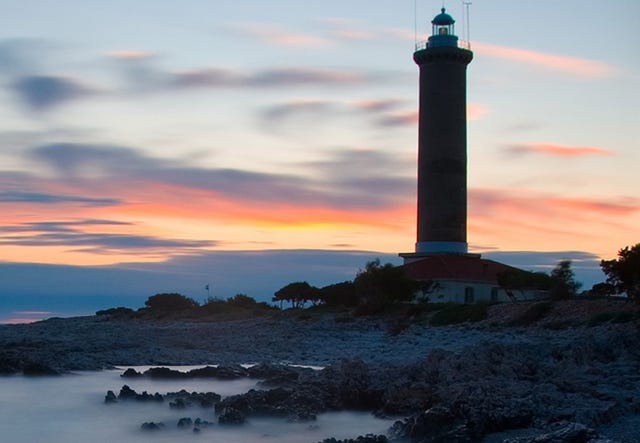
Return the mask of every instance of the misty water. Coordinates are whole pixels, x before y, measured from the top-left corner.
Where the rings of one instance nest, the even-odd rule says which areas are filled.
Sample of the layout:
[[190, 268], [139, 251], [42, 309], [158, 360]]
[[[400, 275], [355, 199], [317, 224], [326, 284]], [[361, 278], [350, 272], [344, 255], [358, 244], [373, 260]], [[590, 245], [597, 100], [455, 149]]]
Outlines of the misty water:
[[[99, 443], [177, 442], [272, 443], [315, 443], [329, 437], [352, 438], [369, 433], [384, 433], [393, 422], [376, 418], [367, 413], [343, 412], [320, 414], [315, 422], [291, 423], [284, 419], [250, 418], [243, 426], [219, 426], [212, 410], [196, 407], [179, 410], [171, 409], [166, 401], [162, 403], [132, 401], [106, 405], [103, 398], [109, 389], [117, 394], [124, 383], [138, 392], [161, 393], [176, 392], [182, 389], [192, 392], [216, 392], [224, 397], [245, 392], [256, 387], [256, 380], [244, 379], [229, 381], [195, 380], [154, 380], [146, 378], [124, 379], [119, 376], [124, 370], [107, 370], [109, 371], [83, 372], [62, 376], [28, 377], [17, 375], [0, 377], [0, 440], [15, 443], [45, 442], [50, 443], [86, 442]], [[198, 433], [177, 428], [177, 421], [183, 417], [198, 418], [216, 423]], [[165, 430], [152, 432], [139, 429], [143, 422], [164, 422]], [[194, 367], [181, 367], [174, 369], [188, 370]], [[136, 370], [145, 370], [149, 367], [137, 367]]]

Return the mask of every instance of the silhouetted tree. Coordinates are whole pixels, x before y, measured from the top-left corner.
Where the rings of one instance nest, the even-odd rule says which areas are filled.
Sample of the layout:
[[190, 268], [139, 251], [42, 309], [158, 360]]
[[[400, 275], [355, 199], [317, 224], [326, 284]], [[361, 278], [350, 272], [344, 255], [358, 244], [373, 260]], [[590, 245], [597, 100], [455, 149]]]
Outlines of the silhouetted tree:
[[600, 264], [601, 268], [607, 277], [607, 283], [611, 285], [617, 294], [626, 293], [630, 299], [640, 300], [640, 243], [630, 247], [628, 246], [619, 250], [617, 259], [609, 260], [602, 260]]
[[550, 276], [542, 272], [532, 272], [514, 268], [500, 272], [497, 276], [497, 280], [500, 287], [503, 288], [510, 298], [515, 301], [516, 297], [513, 291], [538, 290], [545, 291], [549, 290], [551, 285]]
[[277, 301], [284, 302], [282, 301], [290, 302], [293, 308], [302, 308], [306, 302], [310, 301], [315, 304], [319, 299], [319, 292], [318, 288], [311, 286], [308, 282], [296, 282], [288, 284], [276, 292], [274, 294], [272, 301], [277, 302]]
[[226, 300], [226, 303], [229, 305], [239, 307], [254, 307], [257, 303], [255, 299], [245, 294], [240, 293]]
[[417, 291], [420, 287], [420, 283], [407, 277], [402, 266], [395, 266], [390, 263], [381, 265], [380, 260], [376, 259], [367, 263], [364, 270], [360, 270], [354, 281], [356, 294], [361, 303], [372, 305], [382, 305], [395, 303], [412, 300], [415, 296]]
[[356, 293], [354, 283], [349, 281], [338, 283], [326, 286], [320, 289], [318, 294], [320, 301], [329, 306], [333, 306], [356, 307], [358, 300]]
[[150, 297], [145, 301], [145, 305], [152, 311], [157, 312], [162, 312], [181, 311], [191, 309], [199, 306], [197, 302], [178, 293], [160, 293]]
[[571, 267], [571, 260], [561, 260], [551, 272], [550, 277], [550, 286], [549, 290], [551, 299], [563, 299], [576, 296], [579, 289], [582, 285], [581, 283], [575, 280], [575, 275]]
[[595, 297], [607, 297], [616, 294], [616, 291], [614, 286], [608, 283], [600, 282], [601, 283], [594, 284], [590, 290], [587, 295]]

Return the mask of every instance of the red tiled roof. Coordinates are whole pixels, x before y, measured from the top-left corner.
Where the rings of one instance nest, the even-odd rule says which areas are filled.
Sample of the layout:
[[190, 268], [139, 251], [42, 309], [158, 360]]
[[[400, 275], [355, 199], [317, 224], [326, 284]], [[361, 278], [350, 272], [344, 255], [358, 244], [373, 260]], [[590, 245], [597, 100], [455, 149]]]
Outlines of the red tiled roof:
[[425, 256], [413, 262], [404, 265], [405, 272], [408, 277], [419, 280], [451, 280], [484, 282], [497, 284], [497, 275], [506, 270], [517, 270], [514, 267], [490, 260], [484, 259], [478, 256], [468, 255], [446, 254], [436, 254]]

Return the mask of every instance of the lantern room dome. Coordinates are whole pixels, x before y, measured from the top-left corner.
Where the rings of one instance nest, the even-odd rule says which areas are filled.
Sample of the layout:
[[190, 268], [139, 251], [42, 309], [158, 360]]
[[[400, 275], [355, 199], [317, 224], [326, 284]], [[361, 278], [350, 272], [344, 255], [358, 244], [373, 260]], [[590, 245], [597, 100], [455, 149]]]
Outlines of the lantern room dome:
[[445, 8], [441, 8], [441, 13], [434, 17], [435, 18], [431, 21], [433, 25], [442, 26], [446, 26], [451, 25], [455, 23], [455, 21], [452, 16], [446, 13], [446, 12]]

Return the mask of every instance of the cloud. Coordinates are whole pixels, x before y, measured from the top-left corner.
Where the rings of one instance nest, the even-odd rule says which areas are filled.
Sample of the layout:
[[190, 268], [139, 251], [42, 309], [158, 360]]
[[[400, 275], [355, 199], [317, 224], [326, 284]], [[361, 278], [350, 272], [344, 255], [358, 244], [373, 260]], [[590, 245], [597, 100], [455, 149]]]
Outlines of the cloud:
[[544, 68], [549, 70], [558, 71], [574, 75], [579, 77], [592, 78], [609, 78], [614, 76], [618, 73], [618, 69], [612, 66], [602, 62], [574, 57], [551, 54], [524, 49], [507, 47], [478, 42], [474, 42], [472, 50], [487, 56], [519, 62]]
[[413, 126], [417, 125], [419, 116], [418, 111], [405, 111], [401, 112], [388, 113], [377, 121], [379, 125], [385, 127], [394, 127]]
[[384, 98], [386, 99], [347, 101], [316, 99], [299, 99], [273, 105], [264, 110], [261, 115], [270, 129], [273, 124], [284, 122], [288, 120], [294, 120], [297, 124], [301, 118], [316, 124], [322, 119], [326, 119], [338, 117], [342, 119], [347, 116], [359, 116], [372, 117], [370, 123], [375, 127], [382, 127], [387, 128], [408, 126], [417, 124], [417, 112], [413, 110], [401, 110], [396, 108], [404, 104], [406, 100], [397, 98]]
[[489, 112], [489, 108], [486, 105], [478, 103], [468, 103], [467, 108], [467, 121], [476, 121], [481, 119]]
[[49, 44], [41, 40], [35, 39], [19, 38], [15, 39], [0, 40], [0, 74], [4, 74], [13, 77], [20, 76], [35, 69], [35, 66], [41, 57], [41, 53]]
[[274, 123], [291, 117], [299, 117], [302, 113], [314, 115], [327, 113], [335, 110], [335, 102], [319, 100], [296, 100], [289, 102], [272, 106], [267, 109], [262, 113], [262, 117], [270, 123]]
[[85, 191], [95, 189], [115, 195], [125, 194], [128, 198], [123, 203], [148, 200], [150, 195], [168, 202], [176, 195], [191, 193], [191, 203], [195, 205], [198, 197], [207, 199], [210, 206], [213, 199], [219, 203], [243, 205], [256, 211], [255, 217], [262, 211], [278, 211], [277, 207], [267, 210], [266, 205], [279, 205], [323, 208], [342, 211], [347, 209], [378, 210], [386, 206], [399, 204], [398, 195], [406, 196], [414, 187], [414, 179], [403, 175], [411, 167], [389, 154], [365, 149], [350, 149], [336, 150], [325, 161], [311, 162], [303, 165], [306, 169], [296, 174], [266, 173], [235, 169], [211, 169], [198, 167], [185, 163], [148, 157], [131, 148], [100, 145], [52, 144], [33, 149], [30, 154], [32, 160], [50, 169], [55, 181], [64, 186], [74, 186]]
[[479, 216], [503, 211], [513, 213], [520, 213], [523, 219], [534, 214], [549, 216], [554, 212], [560, 212], [573, 215], [569, 219], [573, 218], [576, 214], [585, 212], [596, 213], [606, 217], [616, 217], [630, 215], [640, 210], [640, 199], [627, 197], [590, 198], [578, 197], [565, 197], [538, 192], [534, 190], [520, 189], [476, 189], [469, 190], [471, 216]]
[[312, 85], [320, 86], [325, 85], [347, 85], [364, 84], [371, 80], [364, 75], [356, 72], [324, 69], [302, 68], [281, 68], [259, 71], [250, 75], [219, 68], [210, 68], [197, 70], [185, 71], [174, 74], [173, 84], [177, 87], [183, 88], [194, 87], [208, 87], [212, 88], [227, 87], [253, 87], [257, 88], [288, 87]]
[[363, 100], [357, 101], [352, 104], [355, 108], [366, 112], [370, 112], [377, 113], [390, 111], [405, 103], [405, 99], [397, 98], [388, 98], [384, 99]]
[[81, 196], [67, 195], [60, 195], [32, 192], [10, 191], [0, 192], [0, 204], [5, 203], [26, 203], [47, 204], [72, 203], [77, 203], [86, 206], [114, 206], [122, 203], [120, 199], [97, 198], [90, 198]]
[[573, 146], [545, 143], [528, 143], [530, 144], [515, 145], [508, 148], [509, 152], [517, 155], [524, 154], [539, 154], [557, 157], [561, 157], [570, 158], [586, 156], [608, 156], [613, 155], [613, 151], [604, 148], [596, 147]]
[[359, 29], [360, 25], [357, 21], [338, 17], [331, 17], [318, 20], [324, 25], [328, 26], [330, 34], [333, 38], [344, 40], [370, 40], [374, 38], [373, 33]]
[[35, 110], [43, 111], [76, 99], [92, 94], [92, 91], [75, 80], [67, 77], [47, 76], [25, 76], [18, 79], [13, 85], [13, 89], [28, 106]]
[[107, 57], [119, 60], [129, 61], [134, 60], [147, 60], [155, 57], [156, 56], [153, 52], [134, 50], [117, 50], [106, 53]]
[[[620, 70], [616, 67], [603, 62], [576, 57], [553, 54], [526, 49], [509, 47], [474, 41], [471, 48], [475, 52], [487, 56], [534, 66], [553, 71], [557, 71], [585, 78], [610, 78], [619, 74]], [[394, 28], [388, 28], [384, 30], [384, 34], [394, 38], [410, 41], [415, 41], [416, 37], [415, 33], [406, 29]], [[425, 35], [420, 34], [418, 39], [426, 39]]]
[[330, 42], [324, 38], [303, 33], [286, 31], [279, 27], [274, 25], [252, 24], [240, 26], [235, 28], [238, 33], [258, 40], [261, 44], [265, 43], [276, 46], [292, 47], [315, 48], [320, 48], [328, 46]]
[[216, 242], [164, 238], [142, 235], [85, 232], [80, 229], [89, 226], [112, 225], [110, 226], [127, 225], [126, 223], [97, 220], [82, 220], [84, 221], [23, 223], [15, 225], [0, 227], [0, 245], [9, 246], [62, 246], [68, 248], [80, 248], [76, 250], [101, 254], [119, 254], [132, 251], [151, 252], [164, 251], [173, 254], [178, 254], [203, 248], [215, 246]]

